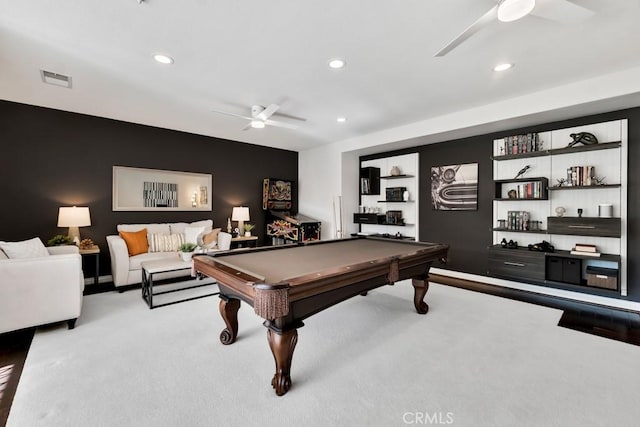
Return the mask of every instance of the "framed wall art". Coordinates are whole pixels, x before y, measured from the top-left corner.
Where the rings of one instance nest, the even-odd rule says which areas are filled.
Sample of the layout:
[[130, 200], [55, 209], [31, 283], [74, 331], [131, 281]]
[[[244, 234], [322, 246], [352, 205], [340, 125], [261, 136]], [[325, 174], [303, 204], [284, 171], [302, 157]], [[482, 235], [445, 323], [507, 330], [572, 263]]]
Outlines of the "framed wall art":
[[478, 163], [472, 163], [470, 164], [462, 164], [432, 167], [431, 170], [431, 190], [432, 206], [434, 210], [477, 210], [478, 192]]
[[212, 211], [211, 201], [212, 175], [208, 174], [152, 169], [117, 166], [113, 166], [112, 211]]

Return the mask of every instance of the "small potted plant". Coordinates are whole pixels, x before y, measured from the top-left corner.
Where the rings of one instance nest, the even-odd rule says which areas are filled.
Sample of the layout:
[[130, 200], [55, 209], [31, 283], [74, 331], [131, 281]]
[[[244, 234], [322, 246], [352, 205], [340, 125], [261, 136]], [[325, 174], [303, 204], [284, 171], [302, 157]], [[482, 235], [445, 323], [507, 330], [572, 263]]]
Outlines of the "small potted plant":
[[185, 243], [181, 244], [180, 249], [179, 247], [180, 254], [183, 260], [183, 261], [187, 262], [191, 261], [194, 252], [197, 247], [197, 245], [193, 243]]
[[248, 224], [244, 224], [244, 235], [245, 237], [249, 237], [251, 236], [251, 232], [255, 227], [255, 225], [246, 223]]
[[47, 241], [48, 246], [53, 246], [70, 245], [73, 243], [71, 238], [69, 236], [63, 235], [57, 235]]

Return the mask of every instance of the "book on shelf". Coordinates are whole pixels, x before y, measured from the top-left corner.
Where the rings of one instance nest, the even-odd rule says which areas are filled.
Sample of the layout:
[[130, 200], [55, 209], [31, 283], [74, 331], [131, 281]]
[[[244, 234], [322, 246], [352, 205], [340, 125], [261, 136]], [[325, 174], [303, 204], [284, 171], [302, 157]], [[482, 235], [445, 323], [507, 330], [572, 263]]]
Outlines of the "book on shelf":
[[522, 135], [508, 136], [503, 138], [503, 142], [499, 147], [499, 155], [508, 155], [521, 154], [538, 151], [542, 151], [542, 142], [537, 133], [530, 133]]
[[596, 245], [590, 244], [588, 244], [576, 243], [573, 250], [575, 251], [596, 253], [597, 249]]
[[569, 252], [572, 255], [579, 255], [595, 257], [600, 257], [601, 254], [597, 252], [589, 252], [583, 251], [573, 250]]

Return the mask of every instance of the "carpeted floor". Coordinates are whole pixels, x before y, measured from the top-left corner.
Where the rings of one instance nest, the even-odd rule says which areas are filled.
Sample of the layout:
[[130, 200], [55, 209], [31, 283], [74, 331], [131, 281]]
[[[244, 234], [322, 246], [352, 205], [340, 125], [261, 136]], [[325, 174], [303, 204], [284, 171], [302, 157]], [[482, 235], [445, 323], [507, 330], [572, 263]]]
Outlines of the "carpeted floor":
[[149, 310], [136, 291], [87, 295], [76, 329], [70, 331], [63, 325], [38, 330], [31, 345], [7, 423], [9, 427], [34, 426], [396, 426], [411, 424], [449, 424], [463, 426], [633, 426], [640, 417], [640, 347], [558, 327], [562, 311], [432, 283], [426, 299], [431, 309], [425, 317], [415, 313], [412, 302], [413, 290], [409, 283], [400, 283], [345, 302], [308, 319], [300, 331], [292, 367], [293, 388], [283, 397], [277, 397], [269, 384], [275, 368], [261, 321], [245, 303], [239, 313], [240, 331], [238, 341], [229, 347], [220, 344], [218, 336], [224, 325], [217, 308], [216, 296]]

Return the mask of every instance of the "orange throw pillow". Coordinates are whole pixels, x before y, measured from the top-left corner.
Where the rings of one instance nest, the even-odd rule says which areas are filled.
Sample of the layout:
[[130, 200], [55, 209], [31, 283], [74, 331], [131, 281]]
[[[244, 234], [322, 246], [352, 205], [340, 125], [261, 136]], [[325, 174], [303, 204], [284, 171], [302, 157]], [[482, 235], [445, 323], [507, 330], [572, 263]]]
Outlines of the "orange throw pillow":
[[147, 228], [134, 232], [125, 232], [123, 231], [119, 232], [120, 237], [125, 241], [128, 250], [129, 256], [132, 256], [148, 252]]

